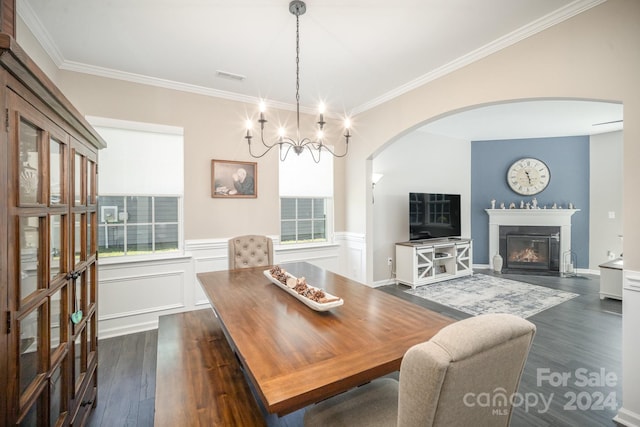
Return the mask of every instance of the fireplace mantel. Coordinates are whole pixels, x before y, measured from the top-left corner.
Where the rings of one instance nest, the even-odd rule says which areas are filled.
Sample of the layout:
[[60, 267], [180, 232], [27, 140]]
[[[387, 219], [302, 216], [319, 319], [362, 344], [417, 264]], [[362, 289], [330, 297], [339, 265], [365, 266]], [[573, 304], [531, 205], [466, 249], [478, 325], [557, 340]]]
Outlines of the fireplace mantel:
[[[560, 227], [560, 254], [561, 256], [566, 252], [571, 250], [571, 217], [581, 209], [485, 209], [489, 217], [489, 262], [493, 268], [493, 263], [492, 259], [495, 254], [499, 252], [499, 226], [553, 226]], [[560, 268], [560, 272], [565, 273], [565, 267], [561, 261]]]

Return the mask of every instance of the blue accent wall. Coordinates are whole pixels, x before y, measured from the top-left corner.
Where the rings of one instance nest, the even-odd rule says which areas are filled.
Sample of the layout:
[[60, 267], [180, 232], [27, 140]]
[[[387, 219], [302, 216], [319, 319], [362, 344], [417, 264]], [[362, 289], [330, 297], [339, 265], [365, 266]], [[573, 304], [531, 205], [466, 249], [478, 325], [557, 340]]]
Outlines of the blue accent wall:
[[473, 262], [477, 264], [489, 264], [489, 219], [485, 209], [491, 208], [491, 200], [495, 199], [497, 209], [503, 201], [507, 207], [513, 201], [519, 207], [521, 201], [530, 202], [533, 197], [519, 195], [511, 190], [507, 183], [506, 175], [508, 169], [513, 162], [524, 157], [532, 157], [544, 161], [550, 169], [550, 182], [546, 189], [535, 196], [540, 207], [547, 205], [550, 209], [554, 202], [566, 209], [570, 201], [579, 211], [572, 216], [572, 249], [576, 254], [579, 268], [589, 268], [589, 239], [590, 149], [588, 136], [486, 141], [471, 141], [471, 227], [474, 244]]

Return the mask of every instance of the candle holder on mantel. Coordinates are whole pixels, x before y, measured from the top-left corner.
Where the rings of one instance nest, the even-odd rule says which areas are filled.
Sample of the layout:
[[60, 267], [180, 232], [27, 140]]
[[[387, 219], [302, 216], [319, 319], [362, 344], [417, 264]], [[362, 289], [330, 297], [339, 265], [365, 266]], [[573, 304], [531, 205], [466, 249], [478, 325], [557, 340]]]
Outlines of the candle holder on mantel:
[[563, 277], [577, 277], [577, 256], [575, 252], [570, 250], [563, 253]]

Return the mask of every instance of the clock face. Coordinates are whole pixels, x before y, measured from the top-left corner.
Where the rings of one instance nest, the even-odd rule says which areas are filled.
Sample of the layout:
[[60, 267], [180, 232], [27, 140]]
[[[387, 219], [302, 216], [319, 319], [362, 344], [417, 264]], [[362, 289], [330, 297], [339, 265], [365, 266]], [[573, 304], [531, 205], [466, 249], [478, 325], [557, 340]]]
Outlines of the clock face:
[[537, 159], [531, 158], [524, 158], [514, 162], [507, 172], [507, 181], [512, 190], [521, 195], [534, 195], [539, 193], [545, 189], [549, 183], [550, 179], [550, 174], [549, 169], [545, 163]]

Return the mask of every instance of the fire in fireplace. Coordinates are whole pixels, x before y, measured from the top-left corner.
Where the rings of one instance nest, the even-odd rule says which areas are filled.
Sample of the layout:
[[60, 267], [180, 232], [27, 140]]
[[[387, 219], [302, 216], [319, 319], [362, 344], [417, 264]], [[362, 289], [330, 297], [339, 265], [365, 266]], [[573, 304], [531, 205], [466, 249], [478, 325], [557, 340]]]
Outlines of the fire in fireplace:
[[504, 271], [519, 272], [540, 272], [544, 271], [551, 272], [558, 272], [560, 260], [559, 247], [559, 228], [543, 226], [500, 226], [500, 253], [505, 261]]
[[550, 236], [522, 235], [517, 234], [515, 235], [507, 235], [507, 259], [506, 268], [512, 268], [539, 269], [549, 270]]

